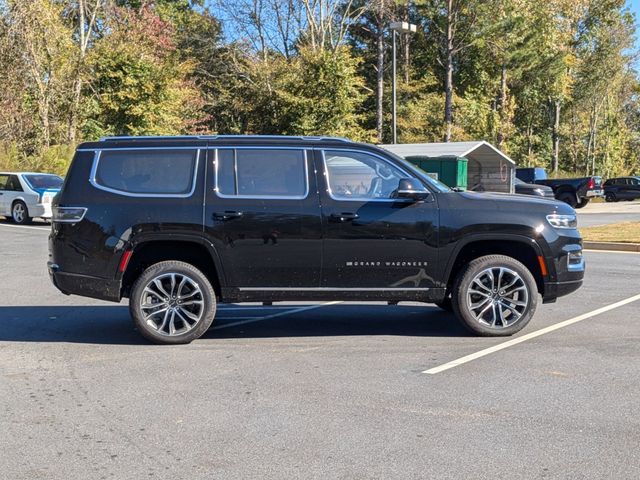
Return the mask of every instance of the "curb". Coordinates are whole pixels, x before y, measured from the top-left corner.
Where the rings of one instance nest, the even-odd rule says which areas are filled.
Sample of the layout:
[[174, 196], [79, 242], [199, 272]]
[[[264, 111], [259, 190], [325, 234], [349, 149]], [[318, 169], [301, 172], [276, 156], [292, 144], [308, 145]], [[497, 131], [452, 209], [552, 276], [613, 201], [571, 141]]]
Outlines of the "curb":
[[583, 241], [583, 249], [600, 250], [618, 251], [629, 252], [640, 252], [640, 244], [634, 243], [628, 243], [606, 242], [597, 242]]

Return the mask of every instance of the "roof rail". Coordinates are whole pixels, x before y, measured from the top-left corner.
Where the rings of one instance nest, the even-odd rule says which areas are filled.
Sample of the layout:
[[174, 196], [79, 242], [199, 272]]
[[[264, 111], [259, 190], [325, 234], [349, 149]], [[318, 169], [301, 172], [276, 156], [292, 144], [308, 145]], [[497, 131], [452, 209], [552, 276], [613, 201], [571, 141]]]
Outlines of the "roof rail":
[[205, 140], [228, 139], [292, 139], [308, 141], [338, 141], [346, 143], [352, 143], [352, 140], [342, 137], [320, 136], [296, 136], [274, 135], [176, 135], [174, 136], [108, 136], [99, 138], [101, 142], [108, 141], [133, 140], [184, 140], [190, 140], [194, 139]]

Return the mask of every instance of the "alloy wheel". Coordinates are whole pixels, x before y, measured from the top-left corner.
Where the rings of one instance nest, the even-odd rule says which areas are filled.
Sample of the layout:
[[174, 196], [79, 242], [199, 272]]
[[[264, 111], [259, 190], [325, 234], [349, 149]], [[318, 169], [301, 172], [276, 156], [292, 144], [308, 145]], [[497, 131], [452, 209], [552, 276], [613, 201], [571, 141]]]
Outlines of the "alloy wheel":
[[21, 223], [25, 220], [26, 214], [25, 208], [23, 204], [21, 203], [16, 203], [13, 208], [12, 213], [13, 218], [17, 223]]
[[510, 327], [521, 319], [527, 310], [529, 299], [529, 293], [525, 282], [521, 276], [513, 270], [505, 267], [492, 267], [483, 270], [474, 277], [467, 290], [466, 300], [470, 311], [477, 322], [490, 328], [499, 329]]
[[199, 323], [203, 316], [205, 309], [203, 292], [197, 282], [185, 274], [179, 273], [164, 273], [153, 278], [145, 285], [139, 305], [145, 323], [157, 333], [166, 336], [177, 336], [189, 332]]

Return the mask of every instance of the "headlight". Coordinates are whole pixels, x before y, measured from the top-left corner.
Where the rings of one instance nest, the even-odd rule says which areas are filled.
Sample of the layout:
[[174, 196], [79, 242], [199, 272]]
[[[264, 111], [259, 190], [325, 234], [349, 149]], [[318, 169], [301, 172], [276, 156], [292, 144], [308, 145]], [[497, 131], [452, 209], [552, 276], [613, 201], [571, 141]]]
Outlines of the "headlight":
[[547, 220], [551, 226], [555, 228], [566, 229], [573, 229], [577, 228], [577, 216], [574, 214], [562, 215], [564, 214], [552, 214], [546, 216]]

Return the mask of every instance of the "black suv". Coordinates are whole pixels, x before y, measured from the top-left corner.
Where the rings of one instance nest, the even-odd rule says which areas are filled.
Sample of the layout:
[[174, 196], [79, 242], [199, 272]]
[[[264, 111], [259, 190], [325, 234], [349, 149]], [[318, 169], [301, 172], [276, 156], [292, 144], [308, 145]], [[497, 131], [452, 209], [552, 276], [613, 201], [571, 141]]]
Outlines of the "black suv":
[[619, 177], [608, 179], [604, 184], [605, 200], [608, 202], [616, 202], [620, 200], [634, 200], [640, 198], [640, 177]]
[[141, 334], [157, 343], [187, 343], [201, 336], [212, 324], [218, 302], [324, 301], [331, 300], [422, 301], [450, 309], [471, 331], [484, 336], [509, 335], [521, 330], [533, 316], [540, 294], [546, 303], [581, 287], [584, 271], [581, 236], [576, 228], [576, 212], [563, 202], [502, 194], [455, 192], [387, 150], [338, 138], [262, 136], [202, 136], [198, 137], [116, 137], [79, 145], [60, 194], [55, 198], [48, 267], [53, 283], [63, 292], [119, 302], [128, 296], [131, 315]]

